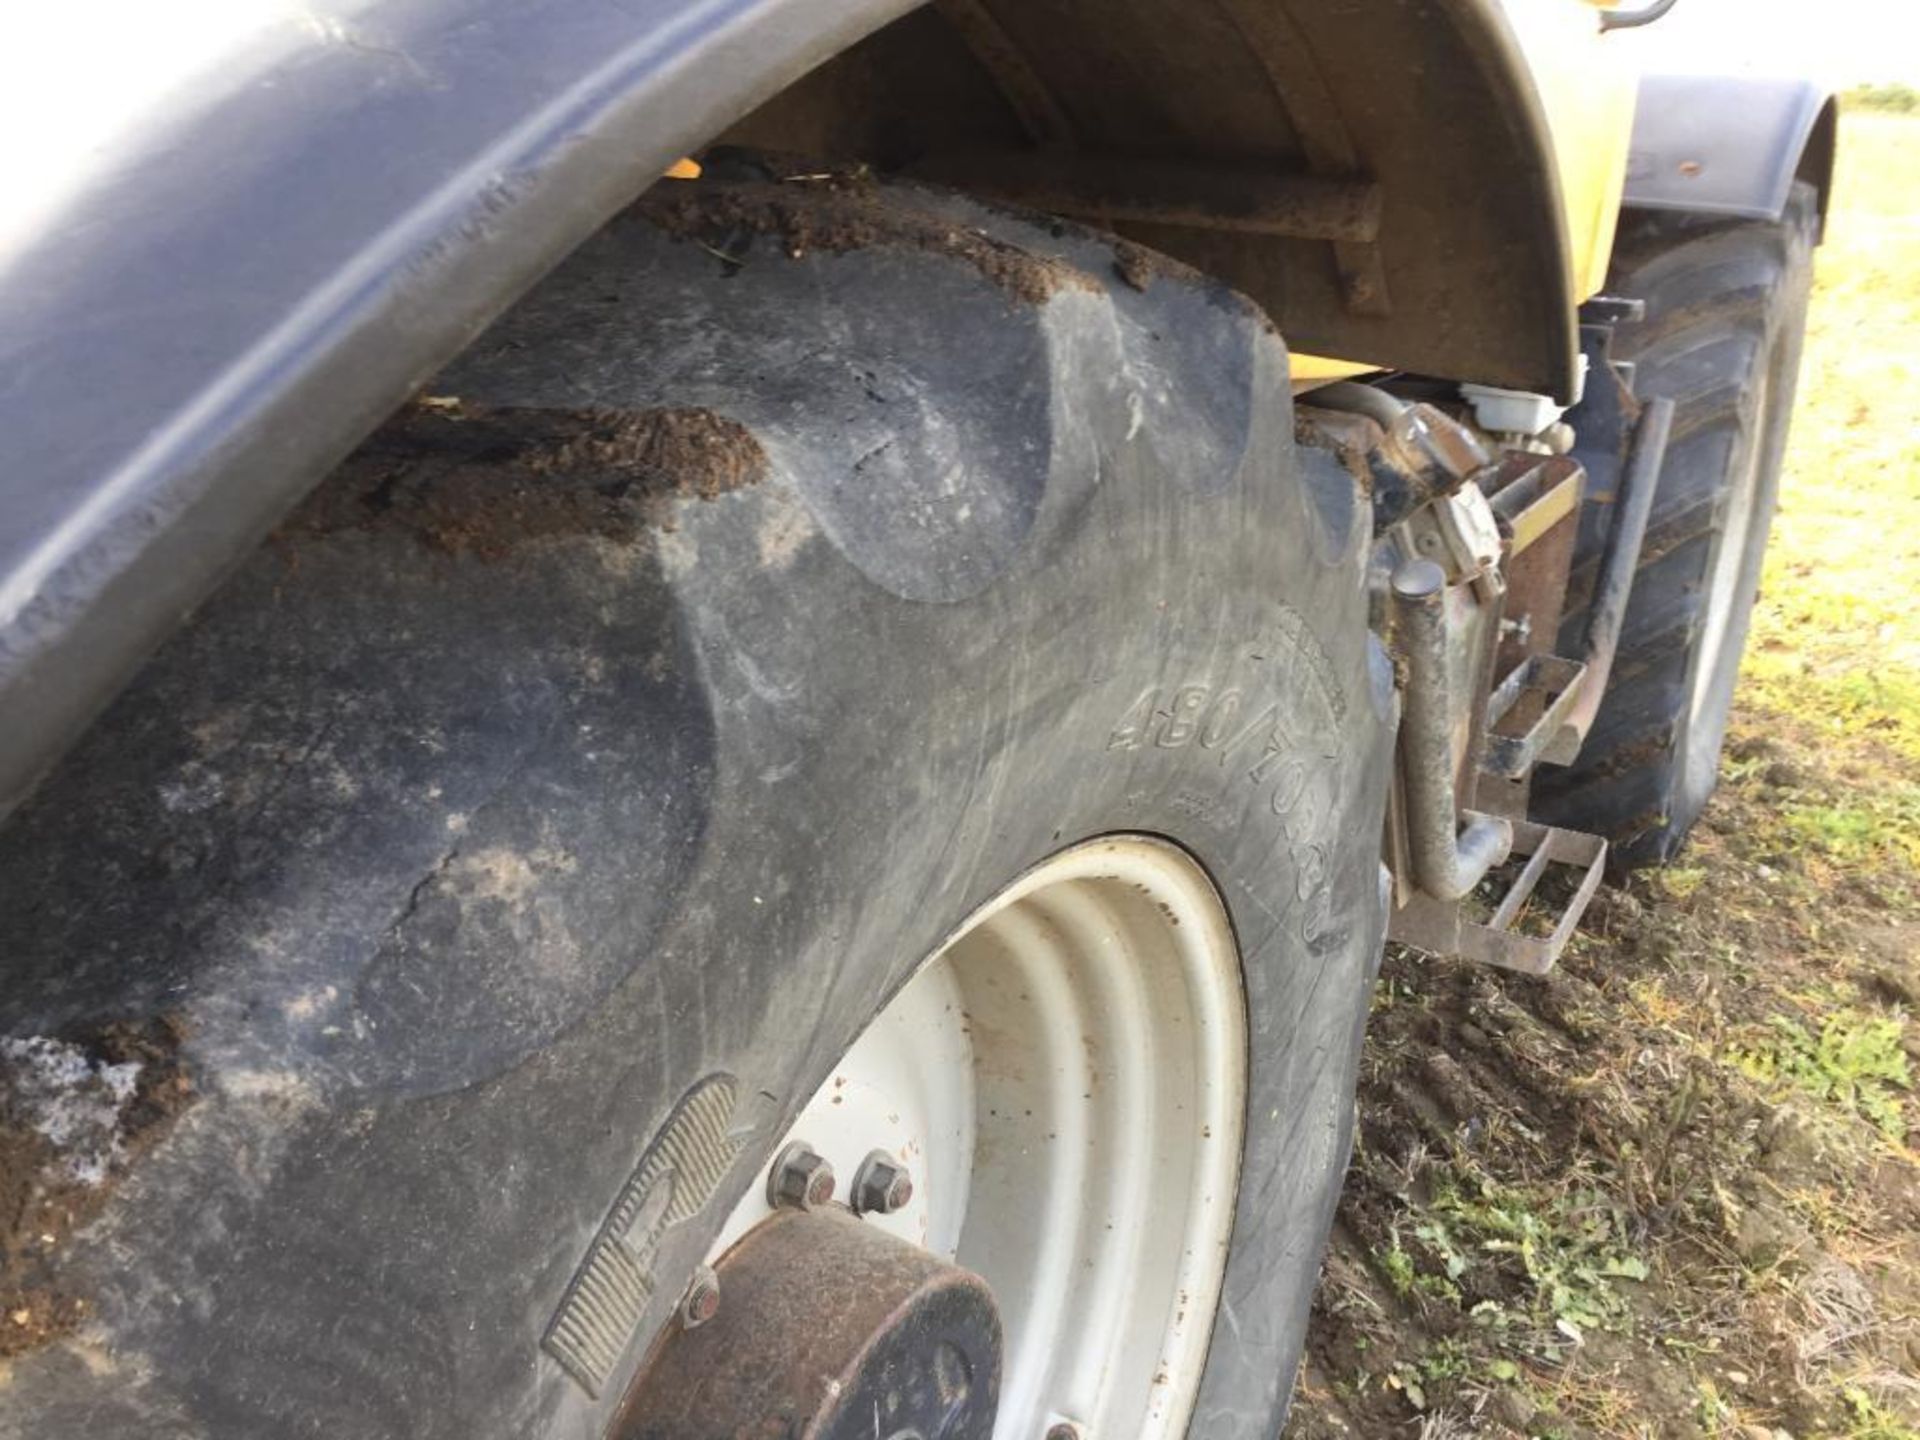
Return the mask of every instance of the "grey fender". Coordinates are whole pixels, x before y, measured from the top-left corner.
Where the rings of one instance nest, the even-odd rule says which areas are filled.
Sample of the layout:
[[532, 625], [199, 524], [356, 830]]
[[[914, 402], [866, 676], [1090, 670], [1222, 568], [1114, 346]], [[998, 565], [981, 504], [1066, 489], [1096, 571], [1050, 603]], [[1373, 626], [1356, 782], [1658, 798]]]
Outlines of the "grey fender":
[[1795, 179], [1806, 179], [1819, 190], [1822, 229], [1830, 196], [1838, 109], [1830, 92], [1806, 80], [1724, 76], [1650, 75], [1642, 80], [1623, 201], [1630, 208], [1752, 219], [1779, 219]]
[[[378, 0], [287, 15], [218, 54], [191, 57], [171, 107], [136, 117], [104, 144], [22, 243], [0, 249], [0, 816], [8, 812], [143, 659], [321, 475], [500, 311], [679, 156], [791, 81], [912, 5], [909, 0]], [[91, 68], [79, 35], [72, 69]], [[15, 133], [8, 152], [34, 143]]]
[[[1019, 0], [545, 0], [353, 0], [273, 15], [221, 52], [153, 62], [178, 70], [160, 102], [75, 156], [41, 193], [11, 193], [0, 248], [0, 816], [7, 815], [140, 662], [335, 462], [527, 288], [681, 156], [719, 136], [814, 71], [847, 103], [814, 110], [836, 138], [914, 128], [933, 143], [1029, 145], [1036, 131], [1079, 151], [1268, 166], [1279, 175], [1365, 187], [1379, 196], [1378, 234], [1359, 242], [1142, 227], [1137, 237], [1226, 280], [1258, 301], [1296, 344], [1380, 364], [1567, 394], [1574, 368], [1574, 310], [1558, 176], [1534, 85], [1496, 0]], [[69, 54], [48, 53], [46, 66], [84, 81], [100, 38], [76, 20]], [[49, 137], [17, 129], [0, 144], [0, 163], [33, 158]], [[873, 62], [840, 75], [820, 68], [859, 49]], [[1421, 85], [1381, 85], [1381, 74], [1420, 73]]]

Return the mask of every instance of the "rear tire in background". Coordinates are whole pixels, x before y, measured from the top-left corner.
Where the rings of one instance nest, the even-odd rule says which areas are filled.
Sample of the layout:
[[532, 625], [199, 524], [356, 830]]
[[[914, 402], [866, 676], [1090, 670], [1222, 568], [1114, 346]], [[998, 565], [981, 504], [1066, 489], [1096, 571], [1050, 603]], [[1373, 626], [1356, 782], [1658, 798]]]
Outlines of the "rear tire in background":
[[[880, 1014], [983, 906], [1109, 836], [1174, 856], [1218, 902], [1237, 962], [1231, 1127], [1193, 1113], [1183, 1154], [1231, 1141], [1229, 1239], [1209, 1266], [1221, 1298], [1167, 1293], [1168, 1320], [1198, 1338], [1183, 1431], [1210, 1440], [1268, 1440], [1283, 1419], [1351, 1133], [1356, 1063], [1385, 920], [1378, 856], [1395, 707], [1390, 664], [1367, 630], [1365, 505], [1336, 461], [1293, 449], [1285, 350], [1250, 305], [1198, 279], [1120, 273], [1106, 241], [1008, 218], [934, 191], [764, 185], [686, 188], [604, 230], [339, 471], [157, 657], [0, 835], [0, 882], [17, 925], [1, 962], [0, 1035], [53, 1037], [86, 1059], [112, 1028], [165, 1016], [192, 1103], [107, 1155], [110, 1178], [26, 1278], [83, 1304], [84, 1323], [11, 1360], [0, 1431], [129, 1436], [571, 1437], [601, 1435], [727, 1221], [764, 1188], [775, 1147]], [[1138, 1025], [1143, 1044], [1090, 1047], [1086, 1086], [1156, 1087], [1175, 1055]], [[1142, 904], [1115, 864], [1026, 927]], [[1166, 1382], [1151, 1360], [1128, 1371], [1143, 1393]], [[1045, 1218], [1047, 1196], [999, 1212]]]
[[[1716, 787], [1721, 749], [1777, 496], [1805, 329], [1818, 211], [1815, 190], [1801, 182], [1779, 221], [1728, 222], [1650, 214], [1625, 219], [1607, 293], [1646, 302], [1643, 319], [1617, 327], [1612, 357], [1633, 364], [1631, 389], [1639, 399], [1670, 398], [1677, 408], [1609, 688], [1584, 748], [1573, 767], [1540, 770], [1534, 786], [1538, 809], [1553, 822], [1609, 837], [1617, 860], [1629, 866], [1665, 861], [1678, 849]], [[1597, 568], [1606, 537], [1604, 527], [1584, 528], [1575, 570]], [[1569, 614], [1562, 629], [1563, 653], [1578, 654], [1588, 618], [1584, 609]]]

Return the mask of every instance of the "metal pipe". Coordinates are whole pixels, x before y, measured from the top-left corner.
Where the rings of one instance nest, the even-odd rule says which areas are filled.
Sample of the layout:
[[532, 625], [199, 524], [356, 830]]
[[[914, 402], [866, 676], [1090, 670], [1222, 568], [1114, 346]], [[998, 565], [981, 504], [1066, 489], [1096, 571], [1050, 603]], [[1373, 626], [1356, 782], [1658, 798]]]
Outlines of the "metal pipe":
[[1213, 231], [1368, 244], [1378, 241], [1383, 203], [1382, 187], [1367, 179], [1278, 174], [1270, 163], [1150, 159], [1145, 157], [988, 150], [938, 152], [913, 168], [916, 175], [1038, 211], [1112, 224], [1137, 223]]
[[1459, 809], [1454, 787], [1453, 714], [1448, 677], [1444, 570], [1428, 559], [1404, 561], [1391, 576], [1397, 638], [1407, 659], [1408, 675], [1401, 735], [1410, 854], [1415, 882], [1436, 900], [1455, 901], [1468, 895], [1492, 867], [1507, 859], [1513, 844], [1513, 828], [1508, 820]]
[[1630, 11], [1608, 10], [1600, 12], [1600, 28], [1604, 32], [1641, 27], [1655, 22], [1671, 11], [1679, 0], [1654, 0], [1654, 2], [1639, 9]]
[[1672, 426], [1674, 401], [1663, 397], [1647, 401], [1635, 431], [1633, 446], [1616, 492], [1617, 515], [1590, 606], [1585, 659], [1587, 670], [1580, 694], [1547, 756], [1553, 763], [1569, 763], [1594, 724], [1616, 658], [1629, 597], [1636, 575]]
[[1402, 423], [1411, 407], [1409, 403], [1373, 386], [1351, 381], [1341, 381], [1316, 388], [1307, 394], [1306, 402], [1326, 408], [1364, 415], [1374, 420], [1390, 434]]
[[1347, 381], [1316, 388], [1302, 397], [1304, 414], [1315, 408], [1361, 415], [1382, 427], [1383, 440], [1368, 450], [1368, 465], [1374, 476], [1374, 527], [1376, 536], [1443, 495], [1451, 494], [1487, 470], [1492, 460], [1480, 441], [1468, 428], [1435, 406], [1404, 400], [1374, 386]]

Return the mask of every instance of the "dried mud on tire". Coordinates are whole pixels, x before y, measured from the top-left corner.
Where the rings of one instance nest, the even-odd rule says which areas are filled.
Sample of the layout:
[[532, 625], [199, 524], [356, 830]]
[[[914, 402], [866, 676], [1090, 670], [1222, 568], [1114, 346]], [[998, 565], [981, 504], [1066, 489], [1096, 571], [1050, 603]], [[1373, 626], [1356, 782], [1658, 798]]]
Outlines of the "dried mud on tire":
[[0, 1361], [55, 1342], [86, 1324], [90, 1302], [61, 1283], [56, 1263], [69, 1237], [99, 1215], [142, 1152], [158, 1141], [195, 1098], [194, 1086], [179, 1061], [181, 1031], [164, 1018], [143, 1024], [114, 1024], [72, 1036], [7, 1040], [0, 1050]]

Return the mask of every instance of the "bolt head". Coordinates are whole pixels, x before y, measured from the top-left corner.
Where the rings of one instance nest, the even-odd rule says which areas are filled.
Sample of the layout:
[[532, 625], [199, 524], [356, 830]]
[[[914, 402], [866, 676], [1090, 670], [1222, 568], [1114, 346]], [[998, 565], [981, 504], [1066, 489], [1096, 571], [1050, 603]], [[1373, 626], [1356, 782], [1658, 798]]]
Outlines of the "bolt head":
[[718, 1312], [721, 1295], [718, 1277], [710, 1267], [701, 1266], [695, 1273], [682, 1300], [680, 1315], [683, 1327], [687, 1329], [697, 1328], [714, 1318]]
[[864, 1159], [855, 1177], [851, 1199], [852, 1207], [857, 1214], [891, 1214], [905, 1207], [911, 1200], [914, 1192], [912, 1179], [905, 1166], [885, 1151], [874, 1151]]
[[803, 1142], [795, 1142], [784, 1149], [776, 1160], [769, 1177], [768, 1202], [775, 1208], [813, 1209], [826, 1205], [832, 1200], [836, 1183], [832, 1167], [826, 1159]]

